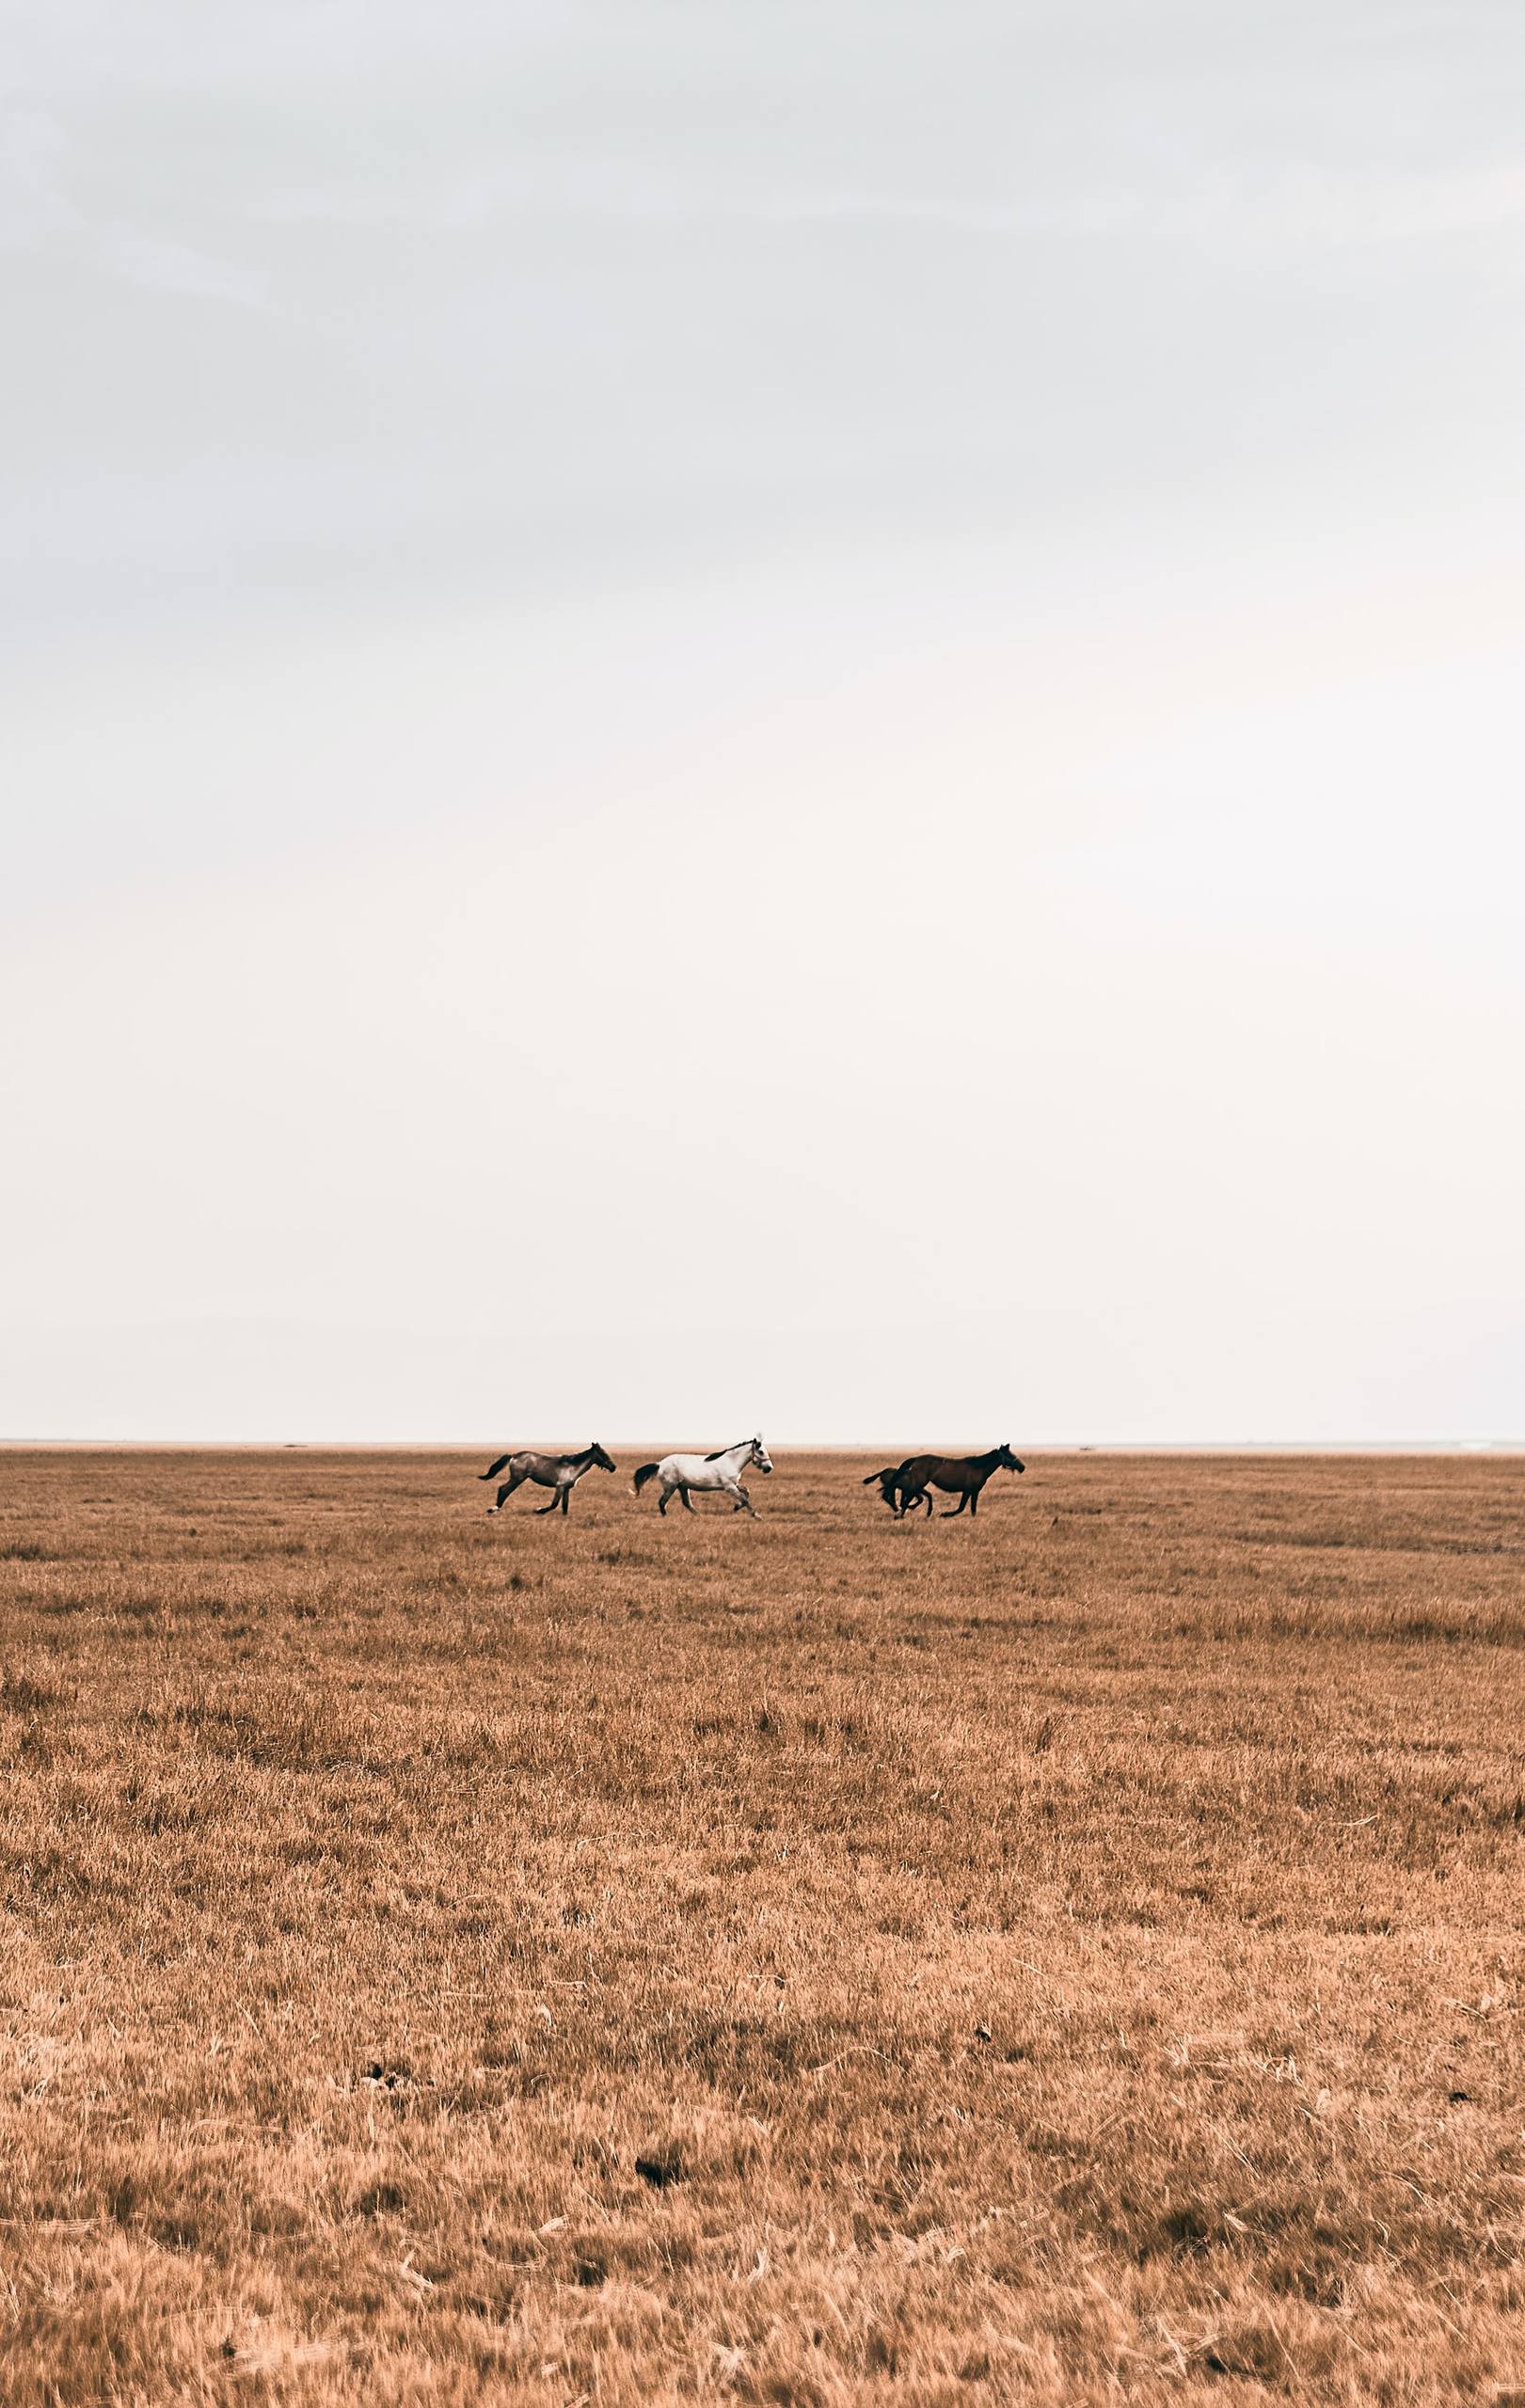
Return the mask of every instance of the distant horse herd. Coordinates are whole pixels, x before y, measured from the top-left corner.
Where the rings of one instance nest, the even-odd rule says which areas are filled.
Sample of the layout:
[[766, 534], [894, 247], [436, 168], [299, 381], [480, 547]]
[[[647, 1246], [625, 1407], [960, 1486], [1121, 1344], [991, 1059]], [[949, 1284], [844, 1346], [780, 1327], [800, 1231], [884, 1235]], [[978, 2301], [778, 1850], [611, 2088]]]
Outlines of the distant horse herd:
[[[897, 1520], [922, 1507], [929, 1517], [933, 1514], [932, 1490], [957, 1497], [958, 1502], [940, 1516], [977, 1515], [979, 1497], [993, 1473], [1003, 1468], [1020, 1475], [1026, 1468], [1006, 1443], [978, 1455], [960, 1458], [923, 1452], [867, 1475], [863, 1485], [876, 1485]], [[774, 1468], [759, 1434], [709, 1454], [674, 1453], [636, 1468], [632, 1488], [638, 1496], [652, 1480], [659, 1483], [659, 1512], [664, 1516], [675, 1495], [687, 1512], [694, 1512], [691, 1492], [723, 1494], [731, 1500], [732, 1510], [756, 1516], [741, 1473], [752, 1467], [767, 1475]], [[572, 1491], [586, 1472], [596, 1468], [613, 1474], [617, 1465], [596, 1440], [578, 1452], [557, 1455], [527, 1450], [501, 1453], [479, 1478], [490, 1481], [504, 1474], [488, 1515], [499, 1513], [516, 1488], [527, 1482], [551, 1491], [549, 1502], [533, 1510], [538, 1513], [568, 1513]]]

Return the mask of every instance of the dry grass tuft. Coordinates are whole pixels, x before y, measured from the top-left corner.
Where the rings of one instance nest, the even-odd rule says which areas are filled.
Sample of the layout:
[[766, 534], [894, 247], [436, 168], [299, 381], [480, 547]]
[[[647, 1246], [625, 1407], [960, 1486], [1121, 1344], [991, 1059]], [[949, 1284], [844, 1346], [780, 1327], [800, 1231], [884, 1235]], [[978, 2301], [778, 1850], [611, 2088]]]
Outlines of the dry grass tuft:
[[1525, 1480], [1510, 1461], [1040, 1458], [971, 1525], [893, 1525], [850, 1458], [786, 1461], [759, 1496], [762, 1519], [657, 1517], [614, 1483], [580, 1489], [570, 1523], [483, 1517], [471, 1463], [452, 1456], [46, 1454], [8, 1454], [0, 1518], [0, 2390], [14, 2408], [192, 2403], [747, 2402], [1375, 2402], [1525, 2400], [1525, 2159], [1521, 2102]]

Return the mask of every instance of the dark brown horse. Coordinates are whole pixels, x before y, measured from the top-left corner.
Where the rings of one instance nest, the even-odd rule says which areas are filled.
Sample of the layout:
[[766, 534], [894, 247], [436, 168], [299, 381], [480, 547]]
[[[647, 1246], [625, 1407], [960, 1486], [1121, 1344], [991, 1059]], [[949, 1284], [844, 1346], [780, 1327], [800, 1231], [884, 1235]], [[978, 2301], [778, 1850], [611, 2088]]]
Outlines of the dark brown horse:
[[494, 1504], [487, 1509], [490, 1515], [499, 1512], [517, 1486], [526, 1481], [554, 1490], [549, 1504], [534, 1510], [540, 1514], [556, 1512], [558, 1504], [563, 1514], [567, 1513], [571, 1490], [585, 1472], [596, 1466], [612, 1473], [616, 1467], [612, 1460], [596, 1441], [579, 1453], [555, 1456], [525, 1450], [501, 1454], [479, 1479], [489, 1481], [506, 1468], [509, 1475], [499, 1489]]
[[[924, 1453], [905, 1460], [893, 1475], [897, 1502], [894, 1509], [898, 1517], [924, 1503], [929, 1517], [933, 1511], [930, 1490], [934, 1488], [959, 1496], [959, 1503], [941, 1518], [953, 1518], [968, 1508], [972, 1516], [977, 1513], [977, 1499], [991, 1474], [1003, 1467], [1020, 1475], [1026, 1468], [1006, 1443], [981, 1455], [960, 1459]], [[886, 1501], [892, 1501], [882, 1476], [878, 1474]]]

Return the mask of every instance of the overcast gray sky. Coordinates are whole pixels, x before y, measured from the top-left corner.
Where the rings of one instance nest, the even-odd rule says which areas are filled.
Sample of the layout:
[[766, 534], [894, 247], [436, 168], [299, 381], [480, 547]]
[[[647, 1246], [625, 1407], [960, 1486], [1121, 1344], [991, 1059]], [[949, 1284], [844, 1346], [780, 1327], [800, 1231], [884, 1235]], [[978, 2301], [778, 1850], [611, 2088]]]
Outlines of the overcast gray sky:
[[1496, 1438], [1525, 1435], [1520, 427], [1525, 421], [1525, 30], [1515, 0], [622, 0], [618, 2], [23, 0], [8, 11], [0, 159], [5, 809], [1, 1435], [321, 1438], [969, 1441]]

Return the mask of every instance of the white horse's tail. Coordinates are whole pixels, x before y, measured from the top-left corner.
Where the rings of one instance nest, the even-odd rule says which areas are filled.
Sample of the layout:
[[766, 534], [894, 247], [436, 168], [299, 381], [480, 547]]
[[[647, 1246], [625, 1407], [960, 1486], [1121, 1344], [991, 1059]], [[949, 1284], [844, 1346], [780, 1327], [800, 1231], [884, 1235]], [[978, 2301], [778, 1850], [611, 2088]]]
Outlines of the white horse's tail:
[[643, 1465], [634, 1472], [632, 1483], [634, 1492], [639, 1495], [646, 1482], [657, 1475], [659, 1467], [658, 1462], [650, 1462]]

